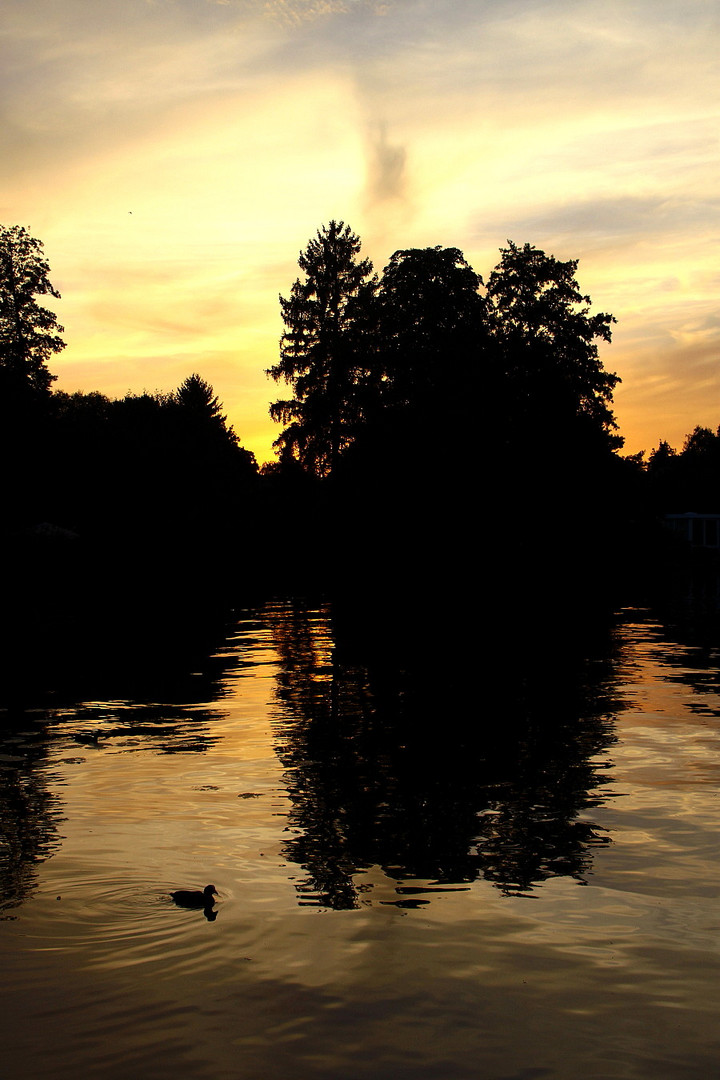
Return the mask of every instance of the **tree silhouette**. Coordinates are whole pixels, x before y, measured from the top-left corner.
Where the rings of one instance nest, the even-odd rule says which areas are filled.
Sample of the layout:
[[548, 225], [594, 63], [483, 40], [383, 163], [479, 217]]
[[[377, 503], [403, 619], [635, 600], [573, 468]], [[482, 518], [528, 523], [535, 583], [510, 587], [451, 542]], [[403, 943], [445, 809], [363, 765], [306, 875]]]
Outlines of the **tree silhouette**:
[[226, 506], [240, 498], [257, 475], [257, 465], [253, 454], [242, 447], [237, 435], [222, 411], [222, 406], [211, 385], [195, 372], [186, 379], [169, 399], [167, 405], [172, 433], [173, 454], [180, 467], [179, 474], [195, 487], [198, 508], [202, 505], [201, 492], [208, 503], [206, 513], [210, 513], [212, 507]]
[[437, 395], [444, 397], [465, 393], [464, 377], [475, 365], [484, 317], [484, 303], [478, 292], [482, 279], [474, 272], [458, 249], [437, 247], [396, 251], [384, 271], [380, 291], [380, 346], [385, 402], [411, 408], [422, 402], [437, 411]]
[[710, 429], [701, 425], [697, 425], [692, 432], [685, 439], [682, 450], [682, 455], [691, 459], [699, 459], [717, 456], [718, 442], [718, 436]]
[[493, 396], [486, 411], [485, 436], [496, 457], [485, 496], [503, 523], [503, 555], [510, 564], [525, 568], [513, 578], [521, 590], [560, 578], [567, 584], [570, 601], [580, 586], [605, 590], [623, 556], [619, 502], [624, 484], [615, 451], [623, 444], [612, 411], [612, 394], [619, 376], [604, 370], [597, 343], [611, 341], [612, 315], [590, 312], [590, 298], [581, 292], [576, 277], [578, 260], [561, 261], [526, 243], [523, 247], [509, 241], [487, 283], [488, 325], [488, 358]]
[[[344, 489], [335, 500], [342, 508], [343, 551], [356, 576], [361, 565], [377, 582], [385, 579], [386, 567], [395, 583], [415, 559], [437, 567], [444, 557], [448, 535], [468, 535], [463, 521], [458, 520], [468, 502], [465, 490], [476, 460], [477, 414], [487, 392], [487, 374], [481, 362], [485, 343], [484, 300], [479, 291], [481, 280], [458, 249], [438, 247], [396, 250], [384, 271], [376, 301], [375, 331], [367, 362], [374, 394], [368, 394], [364, 423], [356, 442], [343, 459], [339, 473]], [[456, 455], [451, 465], [446, 454], [451, 445]]]
[[0, 373], [4, 384], [16, 395], [29, 392], [35, 395], [46, 395], [55, 377], [48, 370], [46, 364], [50, 356], [61, 351], [65, 346], [59, 335], [63, 329], [58, 323], [54, 313], [38, 304], [35, 297], [39, 295], [49, 295], [58, 299], [60, 295], [49, 281], [49, 265], [44, 256], [42, 242], [32, 237], [22, 226], [0, 227]]
[[682, 449], [678, 454], [666, 441], [661, 441], [656, 449], [651, 451], [646, 468], [650, 496], [656, 513], [716, 513], [718, 506], [718, 488], [720, 481], [720, 429], [716, 432], [698, 424], [685, 438]]
[[178, 436], [181, 442], [187, 443], [189, 452], [200, 451], [206, 455], [214, 456], [218, 466], [222, 460], [246, 475], [257, 473], [257, 465], [253, 454], [243, 448], [237, 435], [222, 411], [222, 406], [211, 385], [198, 374], [194, 373], [188, 377], [168, 399], [168, 407], [175, 412], [179, 427]]
[[509, 246], [501, 251], [501, 261], [491, 274], [487, 286], [488, 317], [494, 354], [506, 383], [505, 399], [502, 405], [505, 419], [517, 424], [530, 424], [533, 429], [555, 427], [563, 431], [568, 423], [576, 431], [594, 432], [610, 449], [621, 447], [622, 439], [612, 433], [617, 427], [611, 408], [613, 389], [620, 380], [616, 374], [605, 371], [598, 353], [597, 340], [610, 342], [613, 317], [605, 313], [589, 314], [590, 297], [581, 294], [576, 277], [578, 260], [560, 261], [527, 243], [521, 248], [509, 240]]
[[55, 472], [63, 481], [53, 487], [46, 514], [54, 522], [72, 530], [96, 545], [105, 545], [111, 540], [137, 551], [161, 543], [167, 553], [211, 545], [230, 532], [255, 481], [257, 468], [253, 454], [241, 447], [234, 431], [228, 426], [212, 387], [197, 374], [189, 376], [174, 393], [145, 393], [112, 400], [100, 394], [53, 394], [51, 417]]
[[226, 428], [226, 418], [222, 413], [221, 405], [211, 385], [204, 380], [199, 374], [194, 373], [183, 381], [175, 393], [174, 397], [177, 404], [189, 414], [200, 416], [222, 428]]
[[318, 231], [297, 260], [306, 280], [296, 279], [288, 299], [280, 297], [282, 317], [286, 328], [280, 342], [280, 362], [266, 371], [275, 380], [284, 380], [293, 390], [292, 398], [279, 400], [270, 405], [272, 419], [287, 425], [274, 444], [280, 451], [289, 450], [305, 468], [319, 476], [329, 475], [336, 466], [341, 454], [354, 439], [362, 415], [368, 376], [363, 344], [367, 337], [368, 311], [378, 285], [369, 259], [358, 259], [361, 241], [345, 223], [333, 221]]

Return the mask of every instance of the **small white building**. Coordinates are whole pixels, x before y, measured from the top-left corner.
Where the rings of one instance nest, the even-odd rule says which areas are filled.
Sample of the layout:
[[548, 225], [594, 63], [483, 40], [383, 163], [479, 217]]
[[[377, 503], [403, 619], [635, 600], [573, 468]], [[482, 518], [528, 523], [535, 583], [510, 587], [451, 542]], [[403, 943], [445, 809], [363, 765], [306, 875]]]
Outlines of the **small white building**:
[[708, 514], [689, 512], [681, 514], [665, 514], [665, 520], [673, 531], [692, 546], [702, 548], [720, 549], [720, 514]]

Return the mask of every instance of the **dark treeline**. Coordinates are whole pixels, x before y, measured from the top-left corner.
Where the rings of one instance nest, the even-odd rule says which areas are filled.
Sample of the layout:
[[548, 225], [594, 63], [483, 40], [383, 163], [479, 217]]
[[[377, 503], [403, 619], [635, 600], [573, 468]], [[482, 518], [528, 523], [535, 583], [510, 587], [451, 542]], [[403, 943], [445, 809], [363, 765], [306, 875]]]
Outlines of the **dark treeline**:
[[712, 514], [720, 512], [720, 428], [714, 432], [707, 427], [697, 426], [686, 438], [679, 452], [663, 440], [649, 455], [646, 467], [648, 497], [654, 510], [659, 513], [687, 513]]
[[284, 327], [278, 363], [267, 372], [286, 392], [270, 408], [280, 426], [277, 461], [259, 468], [227, 421], [212, 386], [194, 372], [172, 393], [130, 393], [116, 401], [101, 394], [55, 392], [49, 362], [64, 346], [56, 316], [37, 301], [45, 295], [57, 296], [41, 244], [22, 227], [0, 227], [0, 431], [4, 478], [0, 540], [6, 573], [17, 597], [13, 625], [41, 607], [67, 610], [74, 598], [128, 603], [158, 596], [179, 606], [201, 595], [318, 589], [338, 596], [357, 625], [382, 597], [386, 631], [414, 641], [442, 618], [459, 617], [486, 626], [500, 608], [544, 621], [561, 595], [582, 606], [635, 579], [662, 547], [657, 522], [669, 511], [714, 510], [720, 470], [720, 436], [698, 427], [679, 454], [662, 442], [645, 463], [642, 455], [624, 458], [611, 403], [618, 376], [604, 369], [598, 346], [611, 340], [612, 315], [593, 312], [576, 279], [577, 260], [560, 261], [530, 245], [509, 244], [485, 282], [456, 247], [397, 250], [379, 277], [361, 253], [361, 241], [345, 223], [330, 221], [299, 255], [301, 275], [280, 303]]
[[188, 551], [205, 536], [220, 539], [229, 528], [239, 529], [244, 494], [252, 489], [258, 470], [253, 455], [242, 448], [211, 387], [198, 374], [189, 375], [174, 393], [129, 395], [115, 401], [98, 394], [53, 394], [48, 427], [56, 446], [55, 473], [62, 483], [51, 482], [44, 493], [50, 521], [97, 541], [110, 532], [121, 533], [125, 544], [136, 536], [144, 546], [161, 540], [166, 547], [185, 547]]
[[130, 393], [116, 401], [102, 394], [53, 392], [48, 360], [64, 347], [56, 316], [36, 302], [39, 295], [59, 295], [48, 280], [49, 269], [40, 244], [21, 227], [0, 229], [0, 438], [2, 442], [4, 483], [0, 539], [13, 552], [6, 558], [9, 566], [24, 550], [52, 551], [50, 558], [39, 557], [32, 577], [48, 587], [54, 578], [53, 561], [79, 554], [88, 566], [84, 578], [92, 577], [94, 560], [102, 567], [105, 589], [130, 585], [134, 573], [155, 578], [157, 587], [185, 567], [189, 589], [194, 572], [200, 582], [207, 569], [201, 558], [213, 549], [221, 559], [246, 531], [247, 498], [257, 481], [258, 470], [253, 455], [243, 449], [210, 385], [199, 374], [191, 373], [173, 393]]
[[291, 392], [273, 404], [271, 415], [285, 426], [277, 441], [279, 472], [301, 469], [317, 482], [318, 527], [313, 547], [331, 567], [343, 595], [396, 597], [399, 610], [414, 606], [471, 610], [524, 603], [528, 592], [562, 576], [575, 595], [617, 578], [620, 563], [629, 559], [628, 522], [636, 507], [636, 467], [618, 455], [621, 444], [611, 406], [617, 376], [604, 370], [597, 345], [610, 340], [613, 316], [593, 313], [576, 280], [577, 261], [559, 261], [532, 246], [509, 244], [485, 284], [457, 249], [437, 247], [396, 251], [379, 279], [360, 251], [360, 239], [343, 223], [332, 222], [311, 241], [298, 262], [303, 273], [281, 304], [285, 327], [278, 364], [268, 373]]

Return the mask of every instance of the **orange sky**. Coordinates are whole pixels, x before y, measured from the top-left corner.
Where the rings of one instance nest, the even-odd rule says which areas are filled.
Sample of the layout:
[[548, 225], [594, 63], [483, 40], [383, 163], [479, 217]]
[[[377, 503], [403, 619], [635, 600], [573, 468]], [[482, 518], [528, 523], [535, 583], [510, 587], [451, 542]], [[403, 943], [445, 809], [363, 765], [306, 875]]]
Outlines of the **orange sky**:
[[350, 222], [379, 271], [397, 248], [439, 244], [459, 247], [477, 272], [487, 277], [507, 239], [533, 244], [560, 258], [580, 258], [579, 285], [619, 321], [603, 359], [623, 380], [614, 397], [627, 452], [651, 448], [663, 437], [678, 446], [695, 424], [720, 425], [720, 349], [718, 221], [718, 4], [709, 0], [595, 0], [297, 0], [5, 0], [2, 36], [4, 182], [0, 194], [0, 222], [24, 225], [43, 242], [62, 299], [57, 305], [68, 348], [50, 363], [60, 389], [100, 390], [110, 395], [175, 387], [194, 370], [212, 383], [244, 445], [268, 461], [277, 431], [266, 412], [278, 390], [263, 373], [276, 359], [281, 326], [277, 293], [287, 294], [297, 274], [297, 255], [320, 225], [334, 217]]

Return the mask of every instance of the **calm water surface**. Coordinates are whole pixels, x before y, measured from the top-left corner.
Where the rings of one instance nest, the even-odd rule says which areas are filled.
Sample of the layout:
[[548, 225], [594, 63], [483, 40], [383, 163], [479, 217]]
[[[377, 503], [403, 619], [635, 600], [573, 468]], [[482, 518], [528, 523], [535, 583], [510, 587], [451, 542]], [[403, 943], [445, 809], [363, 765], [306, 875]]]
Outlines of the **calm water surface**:
[[[720, 871], [720, 684], [718, 654], [707, 644], [678, 640], [642, 612], [624, 612], [608, 641], [573, 668], [493, 687], [454, 667], [451, 650], [435, 661], [449, 685], [446, 699], [386, 670], [351, 663], [337, 646], [328, 609], [275, 603], [239, 615], [223, 647], [200, 662], [165, 699], [101, 700], [32, 710], [8, 723], [1, 750], [0, 946], [5, 994], [0, 1017], [2, 1076], [157, 1080], [174, 1077], [256, 1080], [519, 1080], [523, 1078], [707, 1078], [720, 1072]], [[174, 906], [168, 892], [213, 882], [220, 896], [211, 916]], [[468, 725], [493, 735], [460, 740]], [[451, 689], [460, 679], [470, 687], [461, 700]]]

